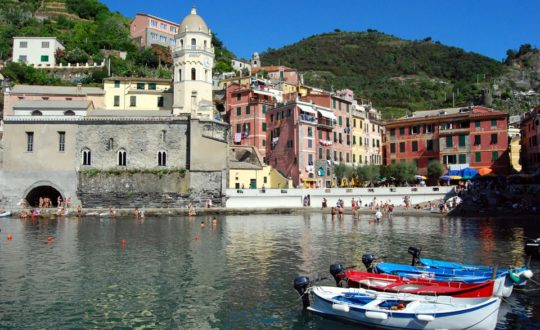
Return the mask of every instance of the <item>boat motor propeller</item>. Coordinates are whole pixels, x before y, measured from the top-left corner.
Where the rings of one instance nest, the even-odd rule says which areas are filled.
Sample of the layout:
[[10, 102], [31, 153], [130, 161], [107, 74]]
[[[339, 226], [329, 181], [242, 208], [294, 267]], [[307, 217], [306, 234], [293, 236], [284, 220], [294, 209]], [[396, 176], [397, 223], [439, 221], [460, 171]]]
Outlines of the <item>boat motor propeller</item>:
[[364, 254], [362, 257], [362, 263], [365, 265], [367, 272], [373, 272], [374, 268], [374, 264], [373, 264], [376, 258], [371, 254]]
[[336, 286], [339, 286], [340, 283], [343, 277], [344, 276], [339, 276], [339, 275], [344, 273], [345, 269], [343, 267], [340, 263], [335, 263], [330, 266], [330, 273], [333, 277], [336, 283]]
[[409, 247], [407, 252], [413, 256], [411, 264], [411, 266], [416, 266], [416, 265], [420, 259], [421, 249], [414, 247]]
[[294, 288], [299, 294], [302, 298], [303, 306], [305, 308], [309, 307], [310, 304], [309, 299], [309, 294], [307, 294], [307, 291], [310, 284], [309, 277], [305, 276], [299, 276], [294, 279], [294, 283], [293, 284]]

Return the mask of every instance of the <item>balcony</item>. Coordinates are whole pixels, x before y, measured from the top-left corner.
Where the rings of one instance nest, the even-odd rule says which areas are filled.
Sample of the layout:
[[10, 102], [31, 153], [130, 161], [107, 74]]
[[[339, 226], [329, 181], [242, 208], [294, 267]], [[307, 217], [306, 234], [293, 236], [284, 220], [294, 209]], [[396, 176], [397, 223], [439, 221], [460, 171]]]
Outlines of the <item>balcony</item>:
[[249, 103], [259, 103], [269, 105], [273, 104], [270, 101], [270, 100], [258, 98], [256, 97], [250, 97], [249, 99]]
[[317, 119], [313, 116], [308, 114], [302, 113], [299, 116], [300, 121], [302, 121], [314, 124], [317, 123]]
[[326, 117], [319, 117], [318, 121], [317, 122], [317, 126], [322, 129], [325, 129], [332, 130], [335, 125], [335, 124], [333, 121], [333, 120], [325, 118]]
[[470, 130], [467, 126], [467, 128], [456, 128], [440, 129], [439, 132], [439, 136], [458, 135], [462, 135], [467, 134], [471, 131]]

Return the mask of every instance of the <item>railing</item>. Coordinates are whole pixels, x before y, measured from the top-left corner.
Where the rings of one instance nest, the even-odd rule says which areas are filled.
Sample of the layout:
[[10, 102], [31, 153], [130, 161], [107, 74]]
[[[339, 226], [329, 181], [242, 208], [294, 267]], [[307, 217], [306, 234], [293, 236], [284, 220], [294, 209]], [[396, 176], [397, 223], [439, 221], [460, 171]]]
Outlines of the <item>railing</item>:
[[90, 68], [94, 68], [105, 67], [105, 61], [104, 61], [100, 63], [92, 63], [94, 64], [86, 63], [66, 64], [64, 66], [61, 62], [59, 65], [41, 64], [28, 64], [31, 66], [37, 69], [69, 69]]

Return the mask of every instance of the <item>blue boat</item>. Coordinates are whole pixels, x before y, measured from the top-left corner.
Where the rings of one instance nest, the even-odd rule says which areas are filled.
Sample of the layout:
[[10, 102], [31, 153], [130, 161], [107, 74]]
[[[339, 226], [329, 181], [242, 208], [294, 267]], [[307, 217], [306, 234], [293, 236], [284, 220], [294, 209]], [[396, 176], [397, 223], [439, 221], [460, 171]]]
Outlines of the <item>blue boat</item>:
[[[532, 273], [529, 269], [525, 267], [513, 269], [505, 268], [498, 269], [495, 273], [494, 267], [465, 265], [441, 261], [440, 263], [435, 262], [435, 264], [447, 266], [445, 267], [440, 267], [418, 264], [419, 256], [419, 250], [411, 247], [409, 251], [413, 256], [413, 260], [412, 265], [407, 265], [383, 262], [374, 265], [375, 258], [371, 255], [363, 255], [362, 261], [368, 270], [373, 272], [391, 274], [411, 278], [424, 278], [433, 279], [441, 281], [452, 281], [470, 283], [480, 283], [495, 279], [493, 295], [501, 297], [510, 297], [515, 284], [524, 284], [528, 278], [532, 277]], [[453, 264], [457, 267], [449, 268]]]

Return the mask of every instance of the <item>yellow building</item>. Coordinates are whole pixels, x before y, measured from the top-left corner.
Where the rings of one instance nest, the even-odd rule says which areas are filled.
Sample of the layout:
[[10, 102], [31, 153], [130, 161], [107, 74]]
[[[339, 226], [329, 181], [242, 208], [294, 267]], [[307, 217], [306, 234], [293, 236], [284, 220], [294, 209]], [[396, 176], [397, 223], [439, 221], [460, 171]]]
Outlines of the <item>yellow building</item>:
[[352, 139], [351, 150], [353, 167], [354, 166], [364, 165], [364, 160], [367, 154], [367, 149], [363, 145], [365, 134], [364, 129], [366, 120], [367, 121], [365, 112], [354, 110], [352, 112], [352, 127], [351, 131]]
[[280, 172], [262, 162], [262, 158], [255, 148], [248, 146], [236, 146], [230, 148], [229, 167], [229, 182], [228, 187], [232, 189], [260, 189], [264, 187], [267, 189], [292, 188], [292, 181], [283, 176]]
[[521, 148], [520, 137], [519, 135], [511, 138], [509, 147], [510, 149], [510, 159], [511, 167], [517, 172], [521, 172], [522, 168], [522, 166], [520, 163], [520, 158]]
[[240, 85], [241, 86], [246, 86], [250, 84], [251, 82], [251, 77], [249, 76], [245, 76], [243, 77], [235, 77], [224, 79], [219, 80], [217, 83], [217, 90], [224, 90], [229, 86], [234, 83], [236, 83]]
[[172, 109], [173, 95], [172, 83], [170, 79], [119, 77], [104, 78], [105, 104], [106, 109], [111, 110], [168, 110]]

